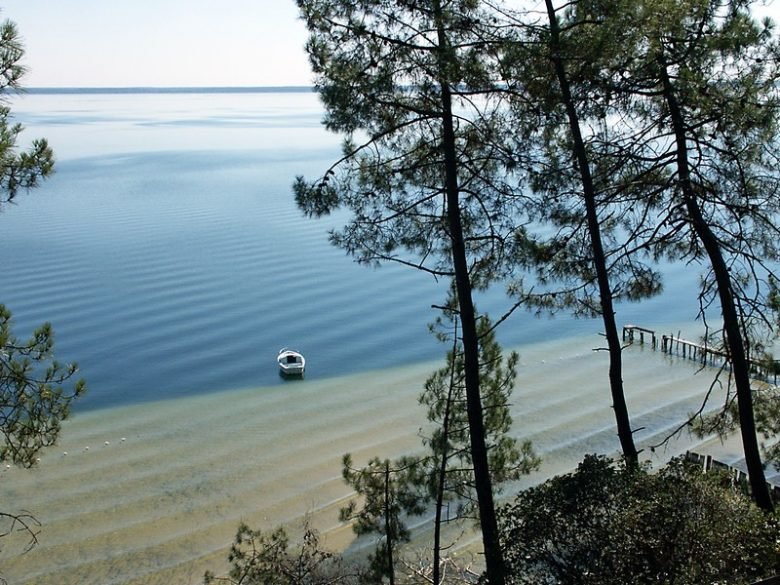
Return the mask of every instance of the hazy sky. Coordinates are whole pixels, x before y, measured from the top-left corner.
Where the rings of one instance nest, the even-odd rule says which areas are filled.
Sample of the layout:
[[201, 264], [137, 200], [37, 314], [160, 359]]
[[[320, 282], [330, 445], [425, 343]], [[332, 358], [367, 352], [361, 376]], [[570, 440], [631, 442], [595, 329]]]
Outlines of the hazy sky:
[[[312, 77], [303, 48], [307, 35], [293, 0], [0, 0], [1, 17], [16, 21], [26, 46], [25, 64], [30, 71], [22, 84], [28, 87], [230, 86], [312, 85]], [[780, 0], [770, 2], [760, 13], [772, 15], [777, 23]]]
[[26, 46], [25, 64], [29, 71], [22, 84], [27, 87], [221, 86], [311, 85], [312, 79], [303, 47], [308, 35], [293, 0], [0, 0], [0, 18], [15, 21]]

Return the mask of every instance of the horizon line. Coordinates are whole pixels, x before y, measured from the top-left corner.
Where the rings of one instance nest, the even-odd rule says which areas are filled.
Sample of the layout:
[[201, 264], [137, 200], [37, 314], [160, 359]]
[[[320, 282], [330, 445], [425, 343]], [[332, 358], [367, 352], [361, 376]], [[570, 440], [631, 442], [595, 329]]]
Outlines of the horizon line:
[[100, 94], [123, 93], [260, 93], [283, 92], [312, 92], [317, 89], [311, 85], [281, 85], [277, 86], [127, 86], [105, 87], [59, 87], [55, 86], [29, 87], [21, 88], [17, 93], [24, 94], [66, 94], [87, 93]]

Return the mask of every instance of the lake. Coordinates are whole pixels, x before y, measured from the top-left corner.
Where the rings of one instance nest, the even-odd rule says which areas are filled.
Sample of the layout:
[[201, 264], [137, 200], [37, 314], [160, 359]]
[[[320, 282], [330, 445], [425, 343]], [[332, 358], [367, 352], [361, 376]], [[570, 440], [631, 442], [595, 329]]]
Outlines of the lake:
[[[412, 269], [392, 265], [376, 269], [360, 266], [327, 242], [327, 230], [344, 219], [306, 220], [294, 204], [291, 185], [296, 175], [319, 176], [340, 154], [340, 138], [321, 128], [322, 107], [311, 91], [171, 91], [31, 93], [12, 99], [14, 117], [26, 127], [24, 139], [47, 137], [57, 156], [56, 174], [39, 188], [21, 196], [0, 215], [0, 244], [4, 252], [0, 299], [14, 313], [16, 335], [26, 337], [35, 325], [49, 320], [55, 328], [57, 358], [79, 363], [90, 390], [75, 408], [85, 409], [262, 385], [280, 384], [274, 357], [283, 345], [298, 348], [308, 356], [308, 377], [321, 378], [435, 359], [446, 351], [426, 330], [436, 314], [430, 305], [443, 302], [447, 285]], [[664, 297], [620, 308], [619, 322], [687, 322], [697, 314], [687, 270], [672, 267]], [[552, 321], [521, 313], [502, 326], [502, 343], [516, 345], [600, 331], [599, 322], [559, 317]], [[479, 302], [497, 317], [508, 305], [498, 288]]]

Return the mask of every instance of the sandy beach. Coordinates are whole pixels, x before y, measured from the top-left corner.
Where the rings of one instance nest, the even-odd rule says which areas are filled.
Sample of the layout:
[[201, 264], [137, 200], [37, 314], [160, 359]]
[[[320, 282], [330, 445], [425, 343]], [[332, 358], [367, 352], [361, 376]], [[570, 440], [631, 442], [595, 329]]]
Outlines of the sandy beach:
[[[339, 473], [342, 454], [351, 452], [357, 465], [374, 456], [393, 457], [420, 449], [419, 431], [427, 422], [417, 399], [425, 379], [438, 366], [434, 362], [338, 378], [320, 379], [311, 371], [306, 380], [265, 388], [240, 389], [182, 399], [78, 413], [65, 424], [59, 445], [43, 452], [39, 466], [31, 471], [13, 468], [0, 471], [0, 495], [4, 512], [30, 511], [41, 523], [39, 543], [31, 552], [21, 554], [25, 541], [11, 536], [3, 539], [0, 572], [11, 584], [109, 585], [200, 584], [205, 570], [225, 571], [228, 548], [240, 521], [267, 531], [283, 523], [295, 528], [307, 514], [329, 543], [339, 547], [351, 541], [350, 529], [338, 523], [338, 509], [351, 496]], [[532, 440], [545, 461], [541, 470], [522, 482], [530, 484], [572, 468], [586, 452], [613, 453], [618, 447], [606, 381], [607, 353], [594, 351], [603, 341], [597, 335], [518, 348], [521, 356], [517, 388], [513, 396], [514, 435]], [[712, 371], [698, 372], [697, 365], [634, 346], [625, 351], [625, 377], [630, 412], [642, 447], [658, 442], [691, 411], [696, 409], [712, 378]], [[711, 440], [703, 444], [686, 436], [651, 455], [657, 463], [690, 448], [710, 452], [729, 462], [739, 458], [738, 445]]]

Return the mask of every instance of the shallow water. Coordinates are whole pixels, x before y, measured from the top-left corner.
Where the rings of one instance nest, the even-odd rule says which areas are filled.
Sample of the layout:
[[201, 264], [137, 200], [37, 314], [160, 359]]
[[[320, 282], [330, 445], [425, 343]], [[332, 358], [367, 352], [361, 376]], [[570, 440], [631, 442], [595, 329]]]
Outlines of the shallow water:
[[[79, 414], [66, 424], [60, 446], [46, 451], [37, 470], [0, 470], [1, 499], [19, 509], [34, 510], [43, 527], [38, 547], [26, 555], [17, 554], [24, 543], [5, 538], [0, 563], [4, 575], [13, 583], [78, 585], [199, 583], [204, 570], [224, 571], [229, 546], [240, 520], [267, 531], [285, 522], [295, 530], [307, 514], [330, 546], [346, 546], [352, 539], [348, 528], [338, 522], [338, 507], [345, 505], [351, 494], [341, 479], [341, 455], [351, 451], [358, 466], [373, 456], [394, 457], [420, 450], [419, 430], [427, 425], [416, 399], [427, 376], [438, 364], [433, 362], [340, 377], [122, 406]], [[506, 492], [573, 468], [585, 452], [614, 453], [618, 447], [606, 381], [606, 354], [592, 351], [600, 340], [595, 335], [520, 347], [521, 361], [517, 388], [512, 398], [515, 437], [531, 439], [544, 461], [541, 469]], [[647, 427], [637, 436], [643, 448], [657, 442], [688, 413], [698, 408], [713, 371], [698, 372], [696, 364], [633, 346], [625, 352], [629, 406], [635, 427]], [[656, 464], [690, 448], [719, 453], [717, 441], [706, 444], [683, 435], [655, 453], [643, 452]]]

